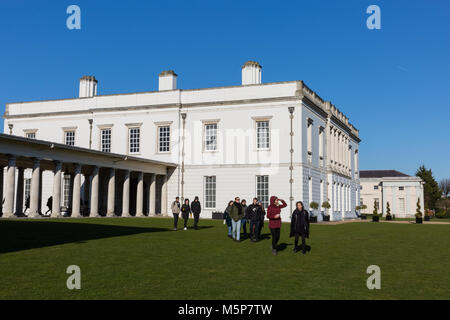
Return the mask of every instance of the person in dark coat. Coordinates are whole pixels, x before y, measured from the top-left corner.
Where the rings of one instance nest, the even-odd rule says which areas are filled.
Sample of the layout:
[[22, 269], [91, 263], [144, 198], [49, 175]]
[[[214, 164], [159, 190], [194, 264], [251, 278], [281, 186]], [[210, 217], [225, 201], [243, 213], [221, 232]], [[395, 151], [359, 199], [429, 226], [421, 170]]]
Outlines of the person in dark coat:
[[191, 210], [193, 214], [194, 218], [194, 229], [197, 230], [198, 230], [198, 226], [199, 218], [201, 211], [201, 205], [199, 201], [199, 197], [197, 196], [196, 196], [191, 204]]
[[239, 242], [240, 242], [241, 221], [244, 216], [244, 212], [242, 206], [240, 202], [240, 198], [236, 197], [234, 202], [231, 208], [229, 213], [232, 220], [232, 236], [234, 241]]
[[234, 203], [233, 200], [230, 200], [227, 207], [224, 212], [223, 219], [224, 217], [224, 223], [226, 223], [228, 230], [228, 237], [231, 238], [232, 238], [232, 220], [230, 215], [230, 211], [233, 204]]
[[305, 238], [309, 238], [309, 228], [310, 224], [308, 211], [304, 209], [303, 203], [300, 201], [296, 203], [296, 208], [292, 215], [291, 222], [291, 226], [290, 237], [295, 237], [295, 245], [293, 250], [296, 254], [299, 250], [298, 244], [299, 240], [300, 235], [302, 239], [302, 244], [301, 248], [304, 255], [306, 252], [306, 245]]
[[249, 222], [250, 220], [250, 233], [251, 239], [255, 242], [259, 240], [260, 226], [261, 221], [264, 217], [264, 215], [261, 207], [258, 203], [258, 199], [254, 197], [253, 202], [250, 206], [249, 205], [246, 211], [246, 217]]
[[51, 214], [52, 210], [52, 206], [53, 198], [54, 197], [50, 196], [47, 201], [46, 205], [48, 208], [48, 209], [45, 214], [48, 214], [50, 212]]
[[184, 203], [181, 209], [182, 217], [184, 220], [184, 230], [187, 230], [187, 225], [189, 217], [189, 216], [191, 212], [190, 202], [189, 199], [185, 199]]
[[277, 255], [277, 245], [280, 238], [281, 227], [282, 223], [281, 216], [281, 209], [286, 207], [287, 205], [285, 201], [273, 195], [270, 199], [270, 204], [267, 210], [267, 216], [269, 219], [269, 227], [271, 231], [272, 239], [272, 251], [273, 255]]
[[244, 198], [241, 202], [242, 207], [244, 214], [244, 216], [241, 221], [241, 226], [243, 230], [243, 234], [244, 238], [247, 238], [247, 224], [248, 220], [246, 218], [246, 210], [247, 208], [246, 201]]
[[25, 214], [30, 207], [30, 196], [27, 196], [25, 200], [25, 209], [23, 213]]

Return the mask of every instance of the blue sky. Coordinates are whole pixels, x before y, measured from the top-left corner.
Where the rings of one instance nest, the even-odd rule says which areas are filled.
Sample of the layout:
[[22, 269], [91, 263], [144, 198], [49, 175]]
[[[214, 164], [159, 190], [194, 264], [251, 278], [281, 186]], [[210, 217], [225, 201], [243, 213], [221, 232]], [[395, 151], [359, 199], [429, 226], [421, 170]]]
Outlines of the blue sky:
[[[99, 82], [99, 94], [120, 93], [157, 90], [157, 73], [172, 68], [179, 74], [179, 87], [183, 89], [240, 84], [240, 67], [247, 60], [257, 60], [263, 65], [263, 82], [302, 80], [326, 100], [331, 100], [361, 132], [361, 169], [395, 169], [412, 175], [422, 163], [432, 169], [437, 179], [450, 176], [450, 1], [406, 1], [402, 0], [380, 1], [349, 0], [343, 1], [242, 1], [185, 0], [181, 1], [144, 1], [138, 0], [116, 1], [0, 1], [0, 113], [4, 112], [6, 102], [77, 97], [79, 79], [83, 74], [95, 75]], [[66, 8], [73, 3], [81, 7], [82, 30], [67, 30], [66, 25]], [[381, 9], [381, 30], [369, 30], [366, 26], [366, 7], [376, 3]]]

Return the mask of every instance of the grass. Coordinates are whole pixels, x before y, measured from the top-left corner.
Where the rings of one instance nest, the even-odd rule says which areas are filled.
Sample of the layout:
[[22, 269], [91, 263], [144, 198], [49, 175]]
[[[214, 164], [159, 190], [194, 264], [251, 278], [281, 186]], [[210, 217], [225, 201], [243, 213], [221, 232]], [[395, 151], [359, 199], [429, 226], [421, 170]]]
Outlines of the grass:
[[[233, 242], [226, 237], [226, 228], [221, 221], [201, 220], [201, 230], [171, 231], [172, 220], [159, 218], [141, 219], [105, 219], [55, 220], [0, 220], [0, 299], [251, 299], [450, 299], [450, 225], [423, 225], [362, 222], [337, 225], [311, 225], [310, 251], [306, 256], [292, 253], [293, 239], [288, 237], [289, 225], [283, 225], [280, 243], [285, 248], [276, 256], [272, 256], [269, 236], [258, 244], [246, 240], [240, 243]], [[66, 287], [68, 265], [78, 265], [81, 269], [81, 290], [70, 291]], [[381, 269], [381, 290], [368, 290], [366, 268], [371, 265], [378, 265]], [[267, 224], [263, 233], [268, 234]]]

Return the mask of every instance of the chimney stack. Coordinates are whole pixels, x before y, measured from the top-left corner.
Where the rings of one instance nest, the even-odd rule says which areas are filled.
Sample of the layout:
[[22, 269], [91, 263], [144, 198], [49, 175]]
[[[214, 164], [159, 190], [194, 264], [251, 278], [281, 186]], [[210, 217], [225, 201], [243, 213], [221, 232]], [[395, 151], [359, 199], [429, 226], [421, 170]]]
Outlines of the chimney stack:
[[95, 78], [94, 76], [84, 76], [80, 79], [79, 96], [81, 98], [88, 97], [92, 97], [97, 95], [97, 86], [98, 82]]
[[242, 67], [242, 85], [262, 84], [261, 83], [261, 72], [262, 68], [260, 64], [258, 62], [254, 61], [247, 61]]
[[159, 74], [159, 91], [176, 90], [177, 88], [177, 74], [172, 70], [167, 70], [169, 71], [164, 71]]

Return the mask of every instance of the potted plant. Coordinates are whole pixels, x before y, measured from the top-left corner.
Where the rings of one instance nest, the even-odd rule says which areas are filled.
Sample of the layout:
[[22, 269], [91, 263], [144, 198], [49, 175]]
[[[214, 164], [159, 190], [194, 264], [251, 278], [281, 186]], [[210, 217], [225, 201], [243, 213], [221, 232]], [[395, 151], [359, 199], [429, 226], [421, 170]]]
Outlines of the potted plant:
[[387, 215], [386, 213], [386, 219], [387, 221], [391, 221], [392, 219], [391, 211], [390, 207], [390, 203], [388, 202], [387, 201], [386, 211]]
[[420, 197], [417, 202], [416, 215], [415, 213], [416, 220], [416, 224], [421, 224], [423, 223], [422, 212], [421, 213]]
[[317, 223], [317, 216], [315, 214], [315, 209], [316, 211], [319, 207], [319, 204], [316, 202], [311, 202], [309, 206], [310, 206], [311, 210], [310, 221], [312, 223]]
[[[367, 220], [367, 215], [366, 213], [362, 213], [361, 215], [361, 219], [363, 220]], [[367, 209], [367, 205], [363, 204], [360, 206], [361, 210], [365, 211]]]
[[330, 203], [327, 201], [326, 201], [322, 203], [322, 207], [325, 209], [325, 213], [323, 215], [323, 221], [330, 221], [330, 216], [328, 212], [328, 211], [331, 207]]
[[379, 222], [379, 217], [377, 203], [378, 202], [374, 201], [374, 208], [372, 218], [372, 222]]

